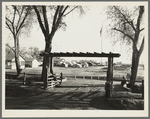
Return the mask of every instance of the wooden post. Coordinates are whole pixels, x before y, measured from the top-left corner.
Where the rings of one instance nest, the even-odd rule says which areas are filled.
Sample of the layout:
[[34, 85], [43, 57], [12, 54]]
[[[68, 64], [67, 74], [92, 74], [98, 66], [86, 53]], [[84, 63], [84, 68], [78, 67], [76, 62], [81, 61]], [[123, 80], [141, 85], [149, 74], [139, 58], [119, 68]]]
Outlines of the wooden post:
[[110, 82], [108, 81], [106, 81], [105, 86], [105, 96], [106, 98], [110, 98]]
[[26, 73], [24, 71], [24, 75], [23, 84], [26, 85]]
[[142, 99], [144, 99], [144, 80], [142, 80]]
[[50, 57], [50, 73], [53, 74], [53, 66], [54, 62], [53, 61], [53, 57]]
[[[111, 82], [110, 83], [110, 97], [112, 97], [113, 83], [113, 57], [109, 56], [108, 59], [108, 70], [107, 81]], [[111, 51], [110, 54], [111, 56]]]
[[5, 78], [8, 79], [7, 76], [7, 71], [5, 74]]
[[44, 81], [44, 89], [47, 89], [48, 85], [48, 81], [47, 83], [48, 78], [48, 74], [47, 70], [48, 71], [46, 66], [46, 75]]
[[60, 78], [63, 79], [63, 73], [61, 71], [60, 76]]
[[108, 71], [107, 69], [107, 73], [106, 75], [107, 77], [106, 76], [108, 82], [109, 80]]

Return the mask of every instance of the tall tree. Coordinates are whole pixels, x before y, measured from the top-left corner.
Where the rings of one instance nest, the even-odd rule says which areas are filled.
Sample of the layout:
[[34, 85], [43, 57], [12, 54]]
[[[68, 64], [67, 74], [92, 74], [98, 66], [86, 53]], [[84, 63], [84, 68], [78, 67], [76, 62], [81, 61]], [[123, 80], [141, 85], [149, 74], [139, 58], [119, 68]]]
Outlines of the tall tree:
[[[59, 28], [66, 27], [65, 21], [64, 23], [63, 21], [64, 17], [66, 17], [66, 16], [77, 8], [81, 8], [80, 6], [73, 6], [71, 7], [67, 5], [68, 6], [60, 5], [62, 6], [58, 5], [57, 5], [55, 6], [33, 6], [34, 9], [36, 13], [39, 24], [43, 34], [44, 34], [45, 40], [45, 52], [50, 53], [52, 49], [52, 40], [56, 32]], [[43, 63], [42, 74], [41, 78], [45, 80], [47, 78], [45, 77], [47, 72], [46, 71], [46, 66], [47, 68], [49, 73], [53, 74], [52, 66], [50, 66], [50, 58], [45, 56], [44, 55]], [[83, 9], [79, 9], [81, 10]]]
[[15, 56], [15, 61], [16, 65], [17, 75], [19, 75], [21, 70], [20, 71], [19, 55], [19, 36], [26, 31], [28, 31], [31, 25], [30, 24], [31, 17], [29, 17], [30, 13], [31, 7], [23, 5], [9, 5], [11, 6], [6, 6], [6, 13], [5, 17], [6, 29], [7, 27], [10, 31], [12, 35], [14, 40]]
[[128, 86], [132, 87], [135, 83], [135, 82], [137, 75], [138, 68], [140, 57], [143, 51], [144, 45], [144, 37], [141, 33], [144, 29], [145, 28], [141, 28], [144, 14], [144, 6], [140, 6], [132, 8], [129, 9], [127, 6], [127, 8], [119, 6], [110, 6], [108, 12], [107, 12], [109, 17], [113, 22], [112, 21], [113, 27], [113, 31], [117, 31], [115, 32], [118, 36], [119, 33], [120, 39], [118, 40], [124, 40], [122, 41], [128, 43], [126, 44], [131, 44], [132, 42], [132, 65], [131, 70], [130, 85]]

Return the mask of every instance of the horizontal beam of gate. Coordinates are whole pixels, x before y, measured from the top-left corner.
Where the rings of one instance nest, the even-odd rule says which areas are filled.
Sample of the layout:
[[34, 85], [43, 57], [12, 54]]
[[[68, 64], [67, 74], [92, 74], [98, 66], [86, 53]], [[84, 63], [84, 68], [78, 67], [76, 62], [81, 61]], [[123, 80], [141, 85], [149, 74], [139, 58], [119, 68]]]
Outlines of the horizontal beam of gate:
[[110, 53], [112, 52], [108, 53], [102, 53], [104, 52], [100, 53], [95, 52], [93, 53], [87, 52], [85, 53], [81, 52], [79, 53], [75, 52], [71, 53], [69, 52], [63, 53], [65, 52], [55, 53], [56, 52], [52, 53], [45, 53], [47, 52], [40, 54], [41, 56], [56, 57], [120, 57], [120, 54], [116, 53]]

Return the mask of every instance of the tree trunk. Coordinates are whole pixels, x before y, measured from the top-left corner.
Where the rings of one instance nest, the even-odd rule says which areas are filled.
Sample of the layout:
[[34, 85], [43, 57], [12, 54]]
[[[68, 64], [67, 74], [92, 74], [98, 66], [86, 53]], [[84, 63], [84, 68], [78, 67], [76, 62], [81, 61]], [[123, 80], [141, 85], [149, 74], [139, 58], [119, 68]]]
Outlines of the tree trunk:
[[48, 69], [50, 68], [47, 68], [48, 64], [48, 57], [44, 56], [43, 63], [42, 71], [41, 80], [44, 81], [44, 89], [48, 88], [47, 87], [47, 77], [49, 73], [47, 72], [49, 72]]
[[131, 74], [129, 87], [130, 87], [134, 86], [136, 80], [138, 69], [139, 62], [140, 56], [141, 55], [139, 55], [137, 50], [133, 49], [132, 57], [132, 61]]
[[[52, 74], [53, 74], [52, 68], [50, 71], [50, 57], [46, 56], [44, 56], [43, 62], [42, 73], [41, 80], [45, 80], [43, 81], [47, 80], [47, 77], [45, 76]], [[45, 45], [45, 52], [50, 53], [52, 48], [51, 46], [51, 42], [48, 42], [47, 39], [44, 41], [47, 41]], [[47, 71], [46, 73], [46, 69], [47, 67]], [[48, 74], [47, 75], [47, 73], [48, 73]]]
[[130, 83], [129, 83], [128, 87], [130, 87], [130, 88], [134, 86], [136, 80], [138, 69], [140, 57], [143, 51], [144, 45], [144, 36], [141, 44], [141, 45], [139, 49], [139, 51], [136, 46], [138, 40], [135, 40], [139, 38], [139, 33], [138, 31], [135, 35], [134, 41], [135, 41], [133, 44], [132, 60], [131, 75], [130, 79]]
[[17, 76], [19, 76], [21, 69], [20, 68], [19, 55], [19, 41], [14, 35], [14, 39], [15, 51], [15, 60], [16, 66]]

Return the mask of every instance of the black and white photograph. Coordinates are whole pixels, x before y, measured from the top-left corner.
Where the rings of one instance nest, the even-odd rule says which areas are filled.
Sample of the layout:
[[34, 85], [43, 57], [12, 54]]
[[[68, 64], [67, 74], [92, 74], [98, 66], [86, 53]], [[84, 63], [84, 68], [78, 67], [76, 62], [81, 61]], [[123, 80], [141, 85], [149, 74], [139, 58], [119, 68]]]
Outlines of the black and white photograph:
[[73, 2], [2, 2], [2, 86], [2, 117], [148, 117], [148, 108], [149, 104], [148, 97], [149, 84], [148, 75], [148, 2], [139, 1], [133, 2], [106, 2], [102, 1], [92, 2]]

